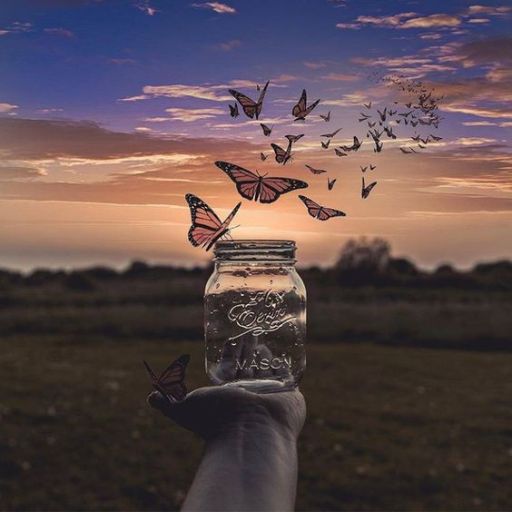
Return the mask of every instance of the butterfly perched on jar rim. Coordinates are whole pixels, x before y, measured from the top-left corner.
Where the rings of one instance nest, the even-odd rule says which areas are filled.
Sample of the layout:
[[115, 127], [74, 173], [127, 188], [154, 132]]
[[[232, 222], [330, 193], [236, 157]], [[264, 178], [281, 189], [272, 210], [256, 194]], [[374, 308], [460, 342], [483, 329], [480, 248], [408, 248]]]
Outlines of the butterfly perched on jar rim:
[[321, 221], [325, 221], [333, 217], [346, 216], [346, 214], [342, 211], [322, 206], [317, 203], [311, 199], [303, 195], [299, 195], [299, 197], [303, 203], [304, 203], [308, 210], [309, 215]]
[[303, 89], [301, 96], [299, 100], [292, 110], [292, 115], [295, 117], [294, 121], [305, 121], [306, 116], [317, 106], [321, 99], [319, 99], [307, 106], [307, 94], [305, 89]]
[[220, 238], [229, 234], [229, 226], [241, 205], [241, 202], [237, 204], [225, 220], [223, 222], [208, 205], [198, 197], [190, 193], [185, 196], [190, 209], [192, 224], [188, 233], [188, 239], [193, 246], [200, 246], [204, 248], [208, 251]]
[[144, 364], [150, 378], [153, 388], [158, 391], [170, 402], [174, 402], [183, 400], [186, 397], [187, 391], [184, 381], [185, 375], [185, 371], [191, 357], [187, 354], [181, 356], [169, 365], [158, 378], [147, 362], [143, 361]]
[[229, 89], [229, 93], [240, 103], [244, 112], [248, 117], [252, 119], [254, 118], [258, 119], [262, 109], [263, 103], [264, 98], [269, 84], [268, 80], [264, 87], [261, 89], [259, 97], [257, 102], [253, 100], [247, 96], [233, 89]]
[[302, 181], [290, 178], [282, 177], [269, 177], [263, 176], [234, 164], [223, 161], [218, 161], [214, 164], [225, 172], [235, 184], [237, 189], [241, 196], [249, 200], [258, 201], [262, 203], [271, 203], [277, 200], [281, 195], [297, 189], [307, 188], [308, 184]]

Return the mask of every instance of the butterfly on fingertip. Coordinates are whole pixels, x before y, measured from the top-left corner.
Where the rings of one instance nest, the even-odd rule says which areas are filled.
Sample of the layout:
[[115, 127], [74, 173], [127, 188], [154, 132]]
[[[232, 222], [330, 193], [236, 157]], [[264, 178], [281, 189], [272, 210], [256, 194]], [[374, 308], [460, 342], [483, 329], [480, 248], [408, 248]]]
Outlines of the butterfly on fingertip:
[[187, 389], [184, 382], [185, 376], [185, 371], [191, 357], [187, 354], [181, 356], [169, 365], [158, 378], [147, 362], [143, 361], [145, 367], [147, 371], [154, 389], [158, 391], [170, 402], [182, 401], [186, 397]]
[[218, 161], [214, 164], [225, 172], [235, 184], [237, 189], [241, 196], [249, 200], [252, 200], [267, 204], [276, 201], [281, 195], [298, 189], [307, 188], [308, 184], [300, 180], [283, 177], [270, 177], [262, 176], [254, 172], [231, 163], [223, 161]]
[[262, 109], [263, 103], [264, 98], [269, 84], [269, 80], [260, 91], [260, 96], [256, 102], [247, 96], [233, 89], [229, 89], [229, 93], [239, 102], [246, 116], [252, 119], [254, 118], [258, 119]]
[[311, 199], [303, 195], [299, 195], [300, 200], [304, 203], [307, 208], [309, 215], [316, 219], [321, 221], [325, 221], [333, 217], [346, 216], [346, 214], [342, 211], [331, 208], [325, 207], [320, 205]]
[[231, 222], [241, 206], [241, 202], [237, 204], [225, 220], [223, 222], [208, 205], [198, 197], [189, 193], [185, 197], [190, 209], [192, 223], [188, 233], [188, 238], [191, 244], [196, 247], [200, 246], [204, 248], [208, 251], [220, 238], [229, 234], [229, 226]]
[[369, 195], [372, 190], [376, 185], [377, 183], [376, 181], [371, 183], [367, 186], [365, 184], [365, 180], [363, 176], [362, 179], [362, 183], [361, 198], [366, 199]]

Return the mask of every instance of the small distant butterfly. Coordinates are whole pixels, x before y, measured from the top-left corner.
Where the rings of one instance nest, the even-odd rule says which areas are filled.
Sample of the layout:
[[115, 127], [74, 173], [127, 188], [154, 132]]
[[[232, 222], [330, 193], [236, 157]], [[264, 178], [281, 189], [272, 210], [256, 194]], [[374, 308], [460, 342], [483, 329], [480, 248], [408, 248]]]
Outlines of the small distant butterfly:
[[377, 166], [372, 164], [370, 164], [370, 170], [374, 170]]
[[260, 158], [263, 162], [264, 161], [266, 160], [268, 156], [265, 154], [261, 152], [260, 154]]
[[364, 173], [365, 173], [368, 168], [368, 166], [360, 166], [361, 171]]
[[233, 219], [242, 203], [238, 203], [226, 219], [222, 222], [212, 209], [206, 203], [196, 196], [188, 193], [185, 197], [190, 209], [192, 224], [188, 233], [188, 239], [193, 246], [201, 246], [208, 251], [220, 238], [228, 234], [229, 230], [229, 225]]
[[260, 123], [260, 125], [263, 131], [264, 136], [270, 136], [271, 132], [272, 132], [272, 128], [271, 128], [266, 125], [262, 123]]
[[321, 206], [319, 204], [305, 196], [299, 194], [299, 197], [303, 203], [304, 203], [308, 210], [309, 215], [321, 221], [325, 221], [333, 217], [342, 216], [347, 216], [344, 212], [334, 209]]
[[327, 177], [328, 186], [328, 190], [332, 190], [336, 181], [337, 181], [336, 179], [332, 179], [332, 180], [328, 178]]
[[239, 116], [238, 104], [236, 103], [232, 106], [233, 105], [229, 104], [230, 113], [231, 117], [235, 118]]
[[311, 172], [314, 174], [321, 174], [327, 172], [326, 170], [313, 168], [313, 167], [307, 164], [304, 165], [309, 169], [310, 173]]
[[329, 122], [330, 120], [331, 111], [329, 111], [327, 115], [324, 115], [320, 114], [320, 116], [325, 122]]
[[290, 143], [294, 143], [301, 139], [304, 135], [305, 134], [300, 134], [298, 135], [285, 135], [285, 139], [286, 137]]
[[158, 378], [147, 362], [143, 361], [150, 378], [153, 388], [158, 391], [170, 402], [174, 402], [183, 400], [186, 397], [187, 391], [184, 381], [185, 375], [185, 371], [190, 359], [190, 355], [182, 355], [166, 368]]
[[368, 104], [363, 104], [366, 109], [371, 109], [372, 104], [371, 100]]
[[233, 89], [229, 89], [229, 93], [240, 103], [245, 114], [250, 118], [254, 118], [258, 119], [262, 109], [263, 102], [269, 82], [268, 80], [267, 82], [261, 91], [257, 102], [256, 102], [247, 96]]
[[380, 142], [376, 140], [375, 143], [375, 145], [374, 152], [378, 153], [382, 151], [383, 147], [383, 143]]
[[347, 156], [347, 153], [344, 152], [337, 148], [335, 148], [335, 152], [337, 156], [341, 157], [343, 156]]
[[363, 176], [362, 181], [362, 190], [361, 195], [363, 199], [366, 199], [369, 195], [371, 191], [375, 186], [377, 184], [376, 180], [375, 182], [373, 182], [367, 186], [365, 186], [365, 181]]
[[328, 149], [329, 145], [330, 145], [331, 139], [328, 139], [326, 143], [325, 144], [322, 140], [321, 143], [321, 145], [323, 149]]
[[238, 191], [244, 198], [265, 203], [271, 203], [277, 200], [281, 195], [297, 189], [307, 188], [308, 184], [302, 181], [290, 178], [280, 177], [265, 177], [231, 163], [222, 161], [218, 161], [214, 164], [227, 174], [235, 184]]
[[330, 139], [334, 137], [342, 128], [340, 128], [330, 133], [322, 134], [321, 137], [325, 137]]
[[304, 121], [307, 115], [317, 106], [320, 101], [320, 98], [308, 106], [307, 105], [307, 96], [306, 91], [307, 90], [303, 89], [301, 96], [297, 104], [293, 107], [292, 111], [292, 115], [296, 118], [294, 121]]

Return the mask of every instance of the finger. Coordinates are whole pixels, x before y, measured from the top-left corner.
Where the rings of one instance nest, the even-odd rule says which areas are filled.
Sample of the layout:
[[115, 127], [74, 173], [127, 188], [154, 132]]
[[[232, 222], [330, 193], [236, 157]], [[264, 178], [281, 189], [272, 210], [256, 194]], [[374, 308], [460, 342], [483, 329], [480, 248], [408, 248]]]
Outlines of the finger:
[[158, 391], [154, 391], [148, 395], [147, 401], [150, 406], [166, 415], [170, 415], [170, 412], [172, 405], [169, 400], [165, 397]]

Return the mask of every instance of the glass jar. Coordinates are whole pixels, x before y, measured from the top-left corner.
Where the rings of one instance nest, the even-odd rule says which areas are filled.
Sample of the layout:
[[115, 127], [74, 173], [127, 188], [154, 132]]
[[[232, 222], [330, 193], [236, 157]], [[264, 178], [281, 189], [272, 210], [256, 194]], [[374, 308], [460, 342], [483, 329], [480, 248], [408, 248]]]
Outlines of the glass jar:
[[205, 288], [205, 336], [206, 348], [205, 363], [208, 377], [216, 385], [229, 384], [238, 385], [256, 392], [271, 392], [293, 388], [298, 385], [305, 368], [306, 314], [306, 292], [304, 284], [295, 268], [295, 242], [280, 240], [236, 240], [217, 242], [214, 249], [215, 268]]

